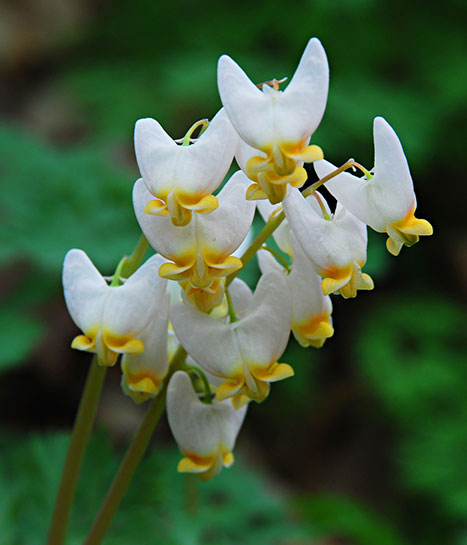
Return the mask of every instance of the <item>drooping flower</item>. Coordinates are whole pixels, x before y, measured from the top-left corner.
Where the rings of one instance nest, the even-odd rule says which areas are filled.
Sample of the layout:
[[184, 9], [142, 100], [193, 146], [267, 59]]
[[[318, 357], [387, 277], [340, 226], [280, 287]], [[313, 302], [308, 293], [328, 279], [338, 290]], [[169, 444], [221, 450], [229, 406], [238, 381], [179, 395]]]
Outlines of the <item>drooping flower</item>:
[[[291, 231], [290, 238], [292, 249], [293, 263], [291, 273], [285, 276], [290, 290], [292, 302], [292, 313], [291, 328], [295, 338], [304, 347], [313, 346], [317, 348], [322, 347], [327, 338], [331, 337], [334, 333], [331, 316], [332, 312], [332, 305], [330, 297], [322, 293], [320, 276], [316, 273], [313, 265], [303, 251]], [[285, 273], [285, 271], [268, 251], [262, 250], [257, 254], [262, 274], [275, 270]]]
[[278, 203], [285, 197], [287, 184], [300, 188], [308, 178], [302, 162], [312, 162], [323, 157], [322, 150], [317, 146], [309, 144], [311, 136], [318, 126], [323, 115], [327, 99], [329, 72], [327, 60], [323, 47], [316, 37], [309, 41], [294, 75], [284, 92], [279, 90], [279, 82], [275, 80], [262, 84], [261, 89], [254, 85], [242, 69], [230, 57], [223, 55], [218, 61], [218, 86], [222, 102], [232, 124], [242, 140], [249, 146], [257, 151], [253, 156], [250, 150], [242, 150], [240, 145], [239, 155], [251, 155], [243, 168], [253, 183], [248, 189], [246, 198], [253, 199], [268, 198], [271, 203]]
[[84, 332], [73, 340], [72, 347], [77, 349], [97, 353], [99, 364], [109, 366], [115, 365], [119, 354], [141, 354], [144, 350], [144, 342], [141, 338], [142, 333], [150, 323], [157, 311], [165, 292], [167, 282], [156, 275], [161, 262], [160, 256], [153, 256], [130, 277], [123, 285], [113, 287], [109, 286], [84, 252], [73, 248], [66, 255], [63, 268], [63, 277], [64, 295], [68, 310], [74, 322]]
[[172, 377], [169, 384], [167, 395], [167, 413], [170, 427], [177, 443], [184, 456], [178, 465], [178, 471], [194, 473], [203, 481], [207, 481], [220, 472], [223, 466], [230, 467], [234, 462], [233, 452], [235, 441], [245, 416], [247, 406], [243, 407], [238, 410], [234, 409], [231, 400], [220, 401], [214, 400], [209, 404], [202, 402], [198, 397], [187, 374], [178, 370]]
[[374, 286], [373, 281], [369, 275], [362, 273], [362, 269], [366, 262], [367, 237], [366, 226], [338, 202], [333, 215], [323, 197], [316, 192], [321, 204], [311, 195], [305, 199], [298, 190], [291, 188], [283, 204], [287, 220], [296, 238], [306, 255], [314, 265], [317, 273], [322, 277], [321, 288], [324, 296], [338, 291], [344, 298], [355, 297], [358, 289], [371, 290]]
[[[176, 336], [193, 359], [209, 374], [222, 379], [221, 385], [217, 388], [216, 395], [219, 401], [233, 396], [234, 406], [238, 408], [251, 399], [261, 402], [266, 398], [269, 392], [269, 383], [283, 379], [293, 375], [293, 369], [287, 364], [277, 362], [286, 347], [289, 335], [291, 315], [290, 294], [284, 276], [276, 271], [262, 276], [250, 301], [242, 316], [237, 321], [226, 323], [204, 314], [182, 303], [172, 305], [170, 317]], [[246, 308], [243, 301], [242, 308]]]
[[193, 212], [208, 213], [218, 207], [217, 198], [211, 194], [222, 182], [232, 162], [238, 137], [231, 125], [225, 112], [222, 108], [200, 137], [192, 145], [179, 145], [168, 135], [156, 120], [149, 118], [139, 120], [135, 127], [135, 148], [137, 160], [144, 183], [153, 197], [146, 205], [144, 213], [162, 216], [170, 216], [175, 225], [186, 225], [191, 219]]
[[[139, 336], [144, 345], [144, 353], [128, 353], [123, 355], [121, 362], [122, 372], [122, 390], [136, 402], [140, 403], [156, 396], [160, 389], [163, 380], [167, 373], [169, 365], [168, 346], [168, 319], [170, 299], [169, 293], [165, 292], [162, 296], [155, 315]], [[154, 270], [152, 274], [158, 274]]]
[[[169, 218], [148, 215], [144, 213], [145, 206], [151, 197], [141, 179], [135, 183], [133, 195], [134, 205], [137, 218], [143, 232], [152, 246], [171, 263], [164, 263], [158, 273], [165, 278], [182, 282], [185, 294], [189, 295], [190, 289], [198, 290], [197, 296], [201, 297], [199, 290], [215, 291], [222, 290], [221, 297], [223, 293], [223, 283], [217, 280], [241, 268], [242, 264], [239, 258], [232, 256], [247, 234], [253, 220], [255, 204], [244, 199], [244, 191], [248, 181], [245, 175], [238, 170], [226, 184], [218, 195], [219, 207], [210, 214], [195, 215], [190, 223], [181, 227], [174, 226]], [[217, 294], [210, 294], [216, 300]]]
[[[401, 143], [392, 127], [381, 116], [374, 119], [374, 136], [375, 162], [372, 176], [360, 178], [347, 172], [341, 173], [327, 182], [326, 187], [351, 213], [376, 231], [388, 233], [387, 248], [392, 255], [398, 255], [403, 245], [410, 246], [416, 243], [421, 235], [432, 235], [433, 229], [429, 222], [415, 217], [416, 199], [408, 164]], [[323, 159], [313, 164], [320, 178], [331, 173], [336, 167]]]

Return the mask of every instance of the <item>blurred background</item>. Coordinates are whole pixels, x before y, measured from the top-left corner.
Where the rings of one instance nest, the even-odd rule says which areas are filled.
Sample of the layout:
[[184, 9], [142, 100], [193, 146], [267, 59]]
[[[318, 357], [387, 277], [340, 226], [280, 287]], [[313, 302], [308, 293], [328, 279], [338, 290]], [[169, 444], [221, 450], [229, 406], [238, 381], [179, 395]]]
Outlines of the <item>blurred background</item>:
[[[293, 364], [297, 377], [274, 385], [270, 397], [261, 405], [252, 404], [239, 438], [235, 466], [193, 492], [193, 483], [174, 471], [179, 457], [165, 420], [157, 430], [150, 453], [139, 470], [107, 538], [106, 544], [215, 545], [467, 545], [467, 383], [465, 317], [467, 258], [461, 196], [465, 156], [466, 96], [466, 4], [460, 0], [437, 2], [357, 0], [273, 0], [256, 2], [87, 0], [1, 0], [0, 5], [0, 516], [0, 534], [5, 545], [44, 544], [71, 427], [91, 358], [68, 347], [77, 330], [66, 312], [61, 291], [61, 263], [69, 247], [83, 248], [104, 274], [111, 274], [122, 254], [131, 252], [140, 234], [131, 205], [132, 184], [138, 176], [132, 141], [135, 120], [149, 116], [158, 119], [173, 138], [182, 137], [194, 120], [213, 116], [220, 106], [216, 85], [216, 61], [223, 52], [231, 55], [256, 82], [292, 75], [309, 37], [318, 36], [326, 49], [331, 71], [329, 102], [323, 122], [313, 138], [331, 162], [341, 164], [351, 156], [369, 168], [373, 166], [372, 119], [382, 114], [397, 131], [408, 157], [419, 202], [417, 217], [429, 219], [436, 233], [395, 258], [385, 251], [385, 236], [370, 232], [367, 271], [375, 279], [376, 289], [349, 300], [333, 297], [335, 335], [320, 350], [301, 348], [292, 340], [282, 360]], [[145, 411], [121, 393], [118, 366], [109, 372], [71, 523], [68, 544], [81, 544], [127, 444]], [[253, 285], [258, 273], [254, 265], [244, 273]]]

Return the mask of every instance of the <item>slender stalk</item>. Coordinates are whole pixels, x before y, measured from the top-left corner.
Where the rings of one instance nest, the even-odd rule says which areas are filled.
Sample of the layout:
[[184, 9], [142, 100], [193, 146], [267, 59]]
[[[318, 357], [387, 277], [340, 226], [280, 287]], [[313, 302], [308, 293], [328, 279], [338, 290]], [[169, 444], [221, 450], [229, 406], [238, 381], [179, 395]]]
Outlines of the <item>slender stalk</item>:
[[265, 245], [264, 244], [261, 248], [261, 250], [267, 251], [273, 255], [276, 259], [282, 265], [284, 269], [286, 269], [287, 273], [291, 273], [291, 267], [290, 265], [284, 257], [277, 251]]
[[146, 251], [149, 246], [148, 242], [144, 235], [142, 234], [134, 250], [130, 256], [126, 257], [124, 263], [122, 267], [122, 276], [127, 278], [137, 270], [141, 263], [143, 259], [144, 255]]
[[[280, 224], [281, 224], [285, 217], [283, 210], [282, 210], [271, 217], [260, 232], [241, 257], [241, 259], [243, 266], [251, 260], [257, 252]], [[237, 275], [239, 271], [236, 271], [227, 277], [226, 282], [226, 286], [227, 288]]]
[[208, 379], [203, 371], [198, 367], [194, 365], [184, 364], [182, 370], [190, 371], [194, 371], [199, 377], [203, 384], [204, 396], [203, 403], [212, 404], [212, 394]]
[[75, 493], [79, 474], [84, 454], [94, 420], [107, 368], [98, 364], [96, 355], [92, 360], [85, 386], [76, 418], [65, 462], [48, 537], [47, 545], [62, 545], [65, 538], [72, 503]]
[[236, 315], [233, 303], [229, 290], [226, 287], [225, 294], [228, 306], [228, 312], [230, 320], [230, 324], [235, 322], [239, 320], [238, 319]]
[[302, 193], [304, 197], [310, 196], [312, 194], [320, 187], [328, 181], [339, 174], [350, 168], [355, 167], [361, 170], [369, 180], [373, 176], [370, 172], [361, 165], [352, 159], [349, 159], [348, 161], [334, 171], [325, 176], [310, 186], [306, 189]]
[[171, 362], [170, 370], [164, 381], [161, 391], [151, 403], [145, 416], [130, 445], [101, 507], [95, 519], [89, 534], [83, 545], [99, 545], [108, 529], [149, 443], [151, 437], [164, 411], [168, 384], [171, 377], [183, 364], [187, 354], [180, 345]]

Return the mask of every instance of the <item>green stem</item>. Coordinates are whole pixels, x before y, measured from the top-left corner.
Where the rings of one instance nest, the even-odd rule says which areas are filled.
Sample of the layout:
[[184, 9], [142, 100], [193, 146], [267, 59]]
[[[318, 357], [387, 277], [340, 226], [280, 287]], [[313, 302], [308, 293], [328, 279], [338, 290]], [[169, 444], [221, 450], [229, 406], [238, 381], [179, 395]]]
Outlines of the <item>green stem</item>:
[[212, 404], [212, 394], [208, 379], [205, 374], [201, 369], [194, 365], [185, 364], [183, 367], [183, 370], [190, 371], [194, 371], [198, 375], [202, 382], [205, 394], [204, 393], [204, 398], [203, 402], [207, 404]]
[[316, 190], [328, 181], [339, 174], [347, 170], [352, 167], [355, 167], [361, 170], [365, 175], [368, 180], [374, 176], [366, 169], [363, 166], [352, 159], [350, 159], [340, 167], [335, 170], [313, 184], [303, 191], [302, 194], [305, 197], [312, 195]]
[[209, 123], [210, 122], [206, 119], [201, 119], [203, 120], [198, 121], [192, 125], [184, 137], [182, 145], [186, 146], [190, 145], [191, 141], [191, 138], [194, 132], [197, 128], [201, 126], [202, 128], [200, 132], [200, 135], [205, 131], [207, 127]]
[[146, 251], [149, 246], [148, 240], [142, 234], [134, 250], [130, 256], [126, 257], [123, 265], [121, 270], [121, 274], [124, 278], [128, 278], [137, 270], [141, 263], [144, 257]]
[[230, 320], [230, 324], [235, 322], [239, 320], [238, 319], [235, 312], [233, 302], [229, 291], [226, 287], [225, 294], [228, 306], [228, 312]]
[[[260, 232], [241, 257], [242, 263], [244, 267], [254, 256], [275, 230], [282, 222], [285, 218], [284, 210], [282, 210], [271, 217]], [[236, 271], [229, 275], [226, 280], [226, 287], [228, 287], [240, 271]]]
[[320, 207], [324, 219], [328, 221], [331, 221], [331, 218], [328, 213], [322, 199], [320, 197], [318, 193], [314, 192], [313, 195], [317, 201]]
[[136, 433], [131, 443], [102, 505], [95, 519], [92, 527], [84, 545], [99, 545], [108, 529], [129, 485], [149, 443], [151, 437], [165, 408], [166, 396], [169, 381], [171, 377], [183, 364], [187, 354], [180, 345], [171, 362], [170, 370], [165, 379], [161, 391], [151, 403], [140, 427]]
[[95, 355], [91, 364], [72, 433], [64, 466], [48, 537], [47, 545], [62, 545], [64, 541], [72, 503], [75, 493], [79, 474], [84, 454], [94, 419], [107, 368], [98, 364]]
[[286, 269], [287, 273], [291, 273], [291, 267], [290, 265], [284, 257], [277, 251], [265, 245], [261, 246], [261, 250], [263, 250], [267, 251], [272, 254], [281, 265]]

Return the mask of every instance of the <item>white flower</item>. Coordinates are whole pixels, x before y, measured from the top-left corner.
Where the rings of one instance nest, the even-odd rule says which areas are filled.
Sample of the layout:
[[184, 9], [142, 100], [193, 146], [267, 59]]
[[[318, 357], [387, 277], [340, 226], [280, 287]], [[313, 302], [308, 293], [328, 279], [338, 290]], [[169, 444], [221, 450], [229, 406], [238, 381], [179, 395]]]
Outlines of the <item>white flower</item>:
[[374, 287], [372, 279], [369, 275], [362, 273], [362, 269], [366, 262], [366, 254], [367, 238], [366, 225], [356, 218], [338, 202], [334, 215], [332, 215], [323, 197], [316, 193], [325, 208], [326, 217], [312, 194], [306, 200], [297, 189], [290, 188], [286, 198], [283, 203], [284, 211], [292, 231], [306, 255], [314, 265], [317, 273], [322, 277], [321, 288], [324, 295], [328, 295], [337, 291], [346, 298], [356, 296], [358, 289], [368, 290]]
[[84, 332], [73, 340], [72, 347], [77, 349], [97, 353], [99, 364], [109, 366], [115, 365], [119, 354], [137, 354], [144, 352], [144, 342], [139, 337], [156, 314], [166, 289], [166, 282], [156, 274], [161, 262], [160, 256], [153, 256], [122, 285], [117, 287], [110, 287], [83, 251], [72, 248], [66, 255], [63, 268], [63, 277], [64, 295], [68, 310], [74, 322]]
[[230, 467], [234, 462], [233, 452], [235, 441], [245, 416], [247, 406], [243, 407], [238, 410], [234, 409], [230, 400], [219, 402], [213, 399], [211, 404], [203, 403], [197, 396], [187, 374], [178, 370], [172, 377], [169, 384], [167, 395], [167, 413], [170, 427], [177, 443], [184, 456], [178, 465], [178, 472], [189, 472], [197, 474], [201, 480], [208, 480], [220, 472], [223, 466]]
[[165, 278], [180, 281], [188, 280], [192, 288], [210, 289], [219, 277], [224, 277], [241, 268], [241, 260], [231, 255], [240, 245], [247, 234], [253, 220], [255, 204], [244, 200], [245, 185], [249, 182], [239, 170], [226, 184], [218, 196], [219, 208], [209, 214], [195, 215], [190, 223], [181, 227], [174, 226], [169, 218], [147, 215], [144, 210], [151, 197], [142, 180], [138, 180], [134, 185], [133, 198], [136, 215], [142, 230], [149, 242], [159, 253], [172, 262], [161, 266], [159, 274]]
[[200, 137], [192, 145], [179, 145], [167, 134], [156, 120], [148, 118], [139, 120], [135, 127], [135, 146], [136, 156], [143, 180], [148, 190], [155, 198], [148, 202], [145, 209], [145, 213], [159, 215], [170, 215], [175, 225], [186, 225], [192, 217], [192, 212], [207, 213], [217, 208], [218, 204], [216, 197], [211, 194], [222, 182], [232, 162], [238, 138], [223, 109], [221, 109]]
[[230, 57], [223, 55], [218, 61], [218, 86], [223, 105], [236, 131], [244, 142], [260, 152], [248, 160], [244, 170], [254, 183], [247, 191], [247, 198], [254, 199], [268, 198], [273, 203], [280, 202], [285, 196], [287, 183], [300, 188], [308, 177], [302, 166], [303, 162], [312, 162], [323, 157], [321, 149], [316, 146], [308, 146], [310, 137], [319, 125], [325, 109], [328, 89], [329, 69], [324, 49], [318, 39], [313, 38], [308, 43], [293, 77], [284, 92], [279, 90], [277, 79], [261, 85], [261, 90], [254, 85], [242, 69]]
[[[389, 124], [381, 116], [374, 119], [374, 139], [375, 157], [374, 174], [369, 180], [344, 172], [326, 182], [326, 187], [352, 214], [378, 232], [388, 233], [387, 248], [390, 253], [398, 255], [403, 244], [410, 246], [418, 242], [420, 235], [432, 235], [433, 229], [428, 221], [415, 218], [416, 200], [408, 164], [401, 144], [396, 134]], [[335, 170], [335, 166], [325, 160], [314, 163], [315, 170], [321, 178]]]
[[[198, 364], [211, 375], [222, 379], [222, 384], [217, 388], [216, 395], [219, 401], [233, 396], [234, 406], [238, 408], [250, 399], [260, 402], [266, 398], [269, 392], [269, 382], [277, 381], [293, 375], [293, 369], [287, 364], [277, 362], [286, 347], [290, 331], [291, 310], [290, 305], [290, 295], [284, 275], [272, 271], [260, 279], [254, 294], [239, 320], [231, 323], [224, 323], [181, 303], [172, 306], [170, 317], [176, 336], [187, 351]], [[244, 301], [240, 306], [245, 309]], [[246, 294], [241, 289], [243, 298]]]
[[144, 352], [135, 354], [124, 354], [121, 361], [122, 373], [122, 387], [125, 393], [131, 397], [135, 402], [140, 403], [157, 395], [168, 370], [169, 365], [168, 348], [168, 319], [170, 299], [169, 293], [165, 292], [162, 296], [155, 315], [139, 336], [144, 345]]
[[[329, 296], [322, 293], [320, 276], [315, 272], [314, 267], [299, 245], [293, 233], [289, 233], [291, 245], [293, 249], [293, 263], [291, 272], [286, 278], [290, 291], [292, 300], [292, 312], [291, 329], [298, 342], [304, 347], [313, 346], [317, 348], [322, 347], [327, 338], [331, 337], [334, 332], [331, 316], [332, 310], [332, 304]], [[285, 271], [268, 251], [262, 250], [258, 254], [260, 268], [263, 274], [273, 270], [285, 273]]]

